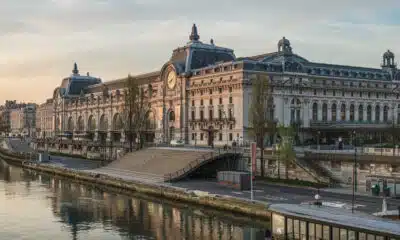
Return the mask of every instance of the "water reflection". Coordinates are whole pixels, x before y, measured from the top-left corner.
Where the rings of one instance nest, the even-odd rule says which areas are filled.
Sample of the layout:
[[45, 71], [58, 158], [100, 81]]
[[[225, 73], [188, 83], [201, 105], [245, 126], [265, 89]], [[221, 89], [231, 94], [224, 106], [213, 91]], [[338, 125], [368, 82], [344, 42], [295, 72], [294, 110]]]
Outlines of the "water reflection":
[[[158, 200], [153, 200], [119, 195], [68, 181], [60, 178], [47, 175], [40, 175], [33, 171], [25, 170], [5, 164], [3, 161], [0, 165], [0, 179], [6, 198], [18, 199], [19, 198], [38, 199], [46, 204], [38, 204], [35, 211], [42, 212], [51, 209], [56, 226], [52, 228], [54, 232], [69, 232], [65, 237], [58, 237], [58, 239], [236, 239], [264, 239], [263, 232], [268, 225], [268, 223], [219, 212], [209, 211], [189, 206], [178, 206]], [[9, 209], [4, 213], [8, 218], [12, 218], [15, 210]], [[34, 231], [36, 224], [40, 224], [40, 218], [35, 222], [31, 223], [33, 229], [26, 229], [26, 231]], [[7, 233], [7, 226], [1, 226], [0, 222], [0, 227], [4, 228]], [[37, 239], [33, 235], [31, 239]], [[13, 206], [17, 208], [22, 206]]]

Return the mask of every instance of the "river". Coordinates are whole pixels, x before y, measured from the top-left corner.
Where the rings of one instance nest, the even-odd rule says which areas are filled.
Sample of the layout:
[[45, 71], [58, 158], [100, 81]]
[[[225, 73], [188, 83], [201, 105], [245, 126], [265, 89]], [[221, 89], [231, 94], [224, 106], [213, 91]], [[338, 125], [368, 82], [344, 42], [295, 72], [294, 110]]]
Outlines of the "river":
[[9, 240], [16, 239], [32, 240], [43, 239], [55, 240], [70, 239], [102, 239], [106, 240], [123, 239], [230, 239], [238, 240], [243, 239], [264, 239], [264, 232], [269, 223], [260, 220], [250, 219], [246, 217], [231, 214], [177, 203], [172, 203], [165, 200], [134, 196], [127, 196], [72, 182], [68, 180], [23, 169], [9, 165], [0, 159], [0, 217], [0, 238]]

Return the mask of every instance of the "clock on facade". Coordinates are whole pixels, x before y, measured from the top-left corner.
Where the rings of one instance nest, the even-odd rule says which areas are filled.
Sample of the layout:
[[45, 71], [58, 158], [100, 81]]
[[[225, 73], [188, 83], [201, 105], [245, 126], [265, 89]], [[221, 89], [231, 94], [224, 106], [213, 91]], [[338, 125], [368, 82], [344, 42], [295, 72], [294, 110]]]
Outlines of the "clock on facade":
[[167, 79], [167, 85], [169, 89], [173, 89], [175, 87], [176, 83], [176, 73], [174, 71], [170, 71], [168, 74]]

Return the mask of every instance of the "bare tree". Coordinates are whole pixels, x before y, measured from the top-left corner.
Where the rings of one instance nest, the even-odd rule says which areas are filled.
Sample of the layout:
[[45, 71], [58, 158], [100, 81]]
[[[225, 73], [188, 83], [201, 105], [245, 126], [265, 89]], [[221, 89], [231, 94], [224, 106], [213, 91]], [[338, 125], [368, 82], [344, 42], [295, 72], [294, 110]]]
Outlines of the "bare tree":
[[269, 111], [268, 106], [269, 106], [268, 101], [271, 101], [270, 95], [269, 82], [269, 77], [264, 75], [254, 75], [251, 80], [252, 84], [252, 95], [251, 106], [249, 111], [250, 123], [250, 127], [251, 133], [255, 136], [257, 145], [261, 152], [260, 157], [261, 166], [260, 167], [261, 176], [264, 177], [265, 173], [264, 145], [264, 141], [267, 133], [271, 134], [274, 132], [275, 124], [273, 120], [270, 116], [268, 116]]
[[136, 146], [138, 150], [143, 147], [144, 139], [143, 132], [145, 129], [147, 121], [149, 110], [150, 109], [148, 103], [147, 98], [144, 93], [144, 88], [140, 85], [136, 79], [129, 75], [126, 80], [125, 93], [125, 103], [124, 114], [127, 121], [126, 128], [129, 136], [130, 150], [131, 152], [133, 149], [133, 140], [138, 139], [139, 141]]
[[295, 152], [293, 148], [293, 144], [295, 133], [294, 128], [291, 126], [286, 127], [282, 125], [278, 127], [278, 132], [281, 138], [281, 142], [280, 140], [278, 155], [279, 153], [278, 170], [278, 174], [280, 178], [280, 163], [282, 160], [285, 165], [285, 176], [287, 180], [289, 178], [288, 173], [288, 171], [291, 163], [295, 160], [296, 156]]

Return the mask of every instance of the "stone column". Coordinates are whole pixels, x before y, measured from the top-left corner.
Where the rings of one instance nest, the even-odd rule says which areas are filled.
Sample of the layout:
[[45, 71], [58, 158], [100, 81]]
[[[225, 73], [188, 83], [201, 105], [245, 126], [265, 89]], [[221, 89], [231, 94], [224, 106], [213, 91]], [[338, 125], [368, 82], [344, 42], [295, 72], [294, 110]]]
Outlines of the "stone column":
[[358, 104], [354, 104], [354, 120], [357, 121], [359, 120], [359, 114], [358, 107], [359, 105]]
[[346, 113], [345, 120], [348, 121], [350, 120], [350, 105], [352, 105], [346, 102], [346, 108], [345, 115]]
[[274, 96], [275, 106], [276, 106], [275, 108], [276, 114], [275, 112], [278, 122], [282, 124], [284, 123], [284, 105], [283, 98], [280, 96], [276, 96], [275, 98]]
[[366, 121], [367, 119], [367, 105], [363, 104], [363, 120]]
[[337, 104], [336, 113], [336, 121], [340, 121], [341, 119], [341, 103], [339, 103]]
[[372, 105], [371, 108], [372, 106], [371, 113], [372, 111], [371, 117], [372, 115], [372, 121], [375, 121], [375, 106]]
[[380, 120], [379, 118], [380, 122], [383, 122], [383, 118], [384, 108], [386, 106], [382, 105], [381, 104], [380, 111]]

